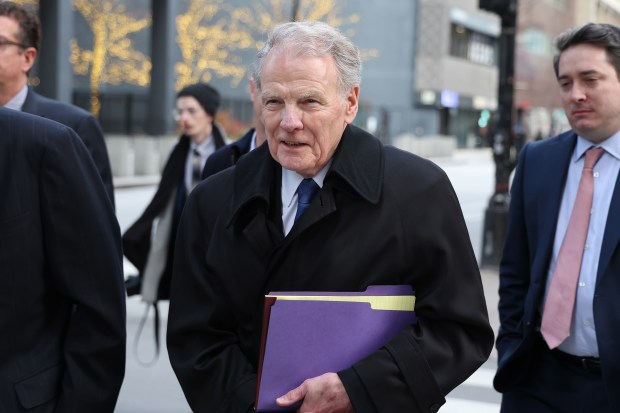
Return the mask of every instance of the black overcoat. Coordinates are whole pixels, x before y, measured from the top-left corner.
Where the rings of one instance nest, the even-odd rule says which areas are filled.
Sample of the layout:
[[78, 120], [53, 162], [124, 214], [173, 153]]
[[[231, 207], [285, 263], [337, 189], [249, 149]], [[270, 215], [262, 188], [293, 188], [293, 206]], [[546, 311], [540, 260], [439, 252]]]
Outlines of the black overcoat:
[[430, 161], [391, 147], [385, 147], [375, 138], [355, 126], [347, 126], [321, 190], [287, 236], [283, 235], [281, 213], [281, 167], [271, 158], [266, 144], [242, 157], [235, 166], [204, 180], [191, 194], [183, 214], [176, 246], [168, 329], [168, 349], [171, 362], [192, 409], [197, 412], [249, 412], [256, 392], [256, 374], [264, 295], [271, 291], [362, 291], [372, 284], [410, 284], [416, 292], [417, 325], [406, 328], [386, 346], [339, 374], [356, 412], [432, 412], [445, 402], [444, 396], [474, 372], [489, 357], [494, 337], [489, 324], [480, 275], [457, 197], [445, 173]]

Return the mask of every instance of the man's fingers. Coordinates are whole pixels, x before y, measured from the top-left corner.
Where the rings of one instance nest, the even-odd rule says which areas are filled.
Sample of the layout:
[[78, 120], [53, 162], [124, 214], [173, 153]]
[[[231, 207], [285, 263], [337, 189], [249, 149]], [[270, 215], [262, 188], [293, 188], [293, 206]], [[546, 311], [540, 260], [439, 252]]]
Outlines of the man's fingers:
[[293, 404], [298, 401], [302, 400], [305, 396], [306, 392], [305, 387], [305, 382], [303, 384], [296, 388], [290, 391], [286, 394], [276, 399], [276, 403], [281, 406], [288, 406]]

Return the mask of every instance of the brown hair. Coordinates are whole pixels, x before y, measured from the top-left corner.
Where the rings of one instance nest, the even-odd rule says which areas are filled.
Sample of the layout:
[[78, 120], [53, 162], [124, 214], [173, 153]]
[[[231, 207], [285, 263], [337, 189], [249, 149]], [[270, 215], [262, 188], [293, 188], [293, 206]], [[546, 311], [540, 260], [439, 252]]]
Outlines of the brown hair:
[[24, 47], [32, 47], [38, 50], [40, 45], [41, 32], [40, 23], [38, 16], [33, 10], [9, 1], [0, 2], [0, 15], [15, 20], [19, 26], [19, 30], [17, 34], [19, 43]]
[[610, 24], [604, 24], [588, 23], [582, 26], [570, 29], [557, 37], [555, 41], [557, 52], [553, 59], [554, 70], [557, 78], [559, 75], [559, 62], [561, 54], [570, 47], [582, 44], [589, 44], [606, 50], [607, 57], [609, 61], [615, 69], [618, 79], [620, 79], [620, 28]]

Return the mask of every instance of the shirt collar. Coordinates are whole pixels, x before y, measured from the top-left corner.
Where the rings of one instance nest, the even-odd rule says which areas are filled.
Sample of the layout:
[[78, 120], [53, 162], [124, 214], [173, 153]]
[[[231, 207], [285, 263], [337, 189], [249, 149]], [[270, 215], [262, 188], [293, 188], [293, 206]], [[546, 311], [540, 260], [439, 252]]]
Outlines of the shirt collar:
[[[324, 178], [331, 180], [343, 190], [355, 192], [372, 204], [378, 204], [381, 197], [384, 175], [384, 146], [380, 141], [361, 129], [349, 124], [345, 130], [337, 150], [332, 159], [332, 163]], [[282, 168], [270, 155], [268, 145], [264, 143], [253, 151], [241, 157], [234, 168], [234, 184], [235, 188], [232, 203], [227, 221], [228, 225], [232, 224], [242, 209], [254, 200], [260, 200], [268, 205], [271, 200], [273, 176], [278, 174], [278, 180], [282, 183], [281, 173]], [[280, 197], [284, 205], [284, 198]]]
[[27, 96], [28, 92], [28, 86], [24, 84], [24, 87], [12, 98], [4, 105], [5, 108], [21, 111]]
[[202, 155], [200, 156], [205, 156], [208, 150], [212, 145], [213, 147], [213, 142], [212, 135], [199, 144], [197, 144], [192, 140], [191, 139], [190, 148], [190, 152], [194, 150], [196, 150]]
[[254, 129], [254, 133], [253, 131], [252, 136], [250, 142], [250, 151], [251, 151], [256, 148], [256, 132]]
[[605, 140], [600, 144], [594, 144], [586, 139], [580, 136], [577, 137], [577, 142], [573, 156], [573, 162], [578, 161], [585, 153], [589, 148], [594, 147], [601, 147], [609, 154], [618, 160], [620, 160], [620, 130]]
[[[296, 172], [283, 168], [282, 169], [282, 187], [281, 192], [283, 205], [291, 205], [294, 196], [300, 183], [305, 178]], [[331, 165], [332, 161], [331, 159], [312, 179], [317, 183], [320, 188], [322, 189], [325, 177]]]

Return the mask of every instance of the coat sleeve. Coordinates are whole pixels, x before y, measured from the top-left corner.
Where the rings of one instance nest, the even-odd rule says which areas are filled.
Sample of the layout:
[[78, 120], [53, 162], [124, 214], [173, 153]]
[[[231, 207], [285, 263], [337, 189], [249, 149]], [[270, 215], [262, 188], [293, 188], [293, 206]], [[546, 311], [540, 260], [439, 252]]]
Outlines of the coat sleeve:
[[384, 347], [339, 374], [351, 399], [357, 413], [394, 411], [421, 412], [436, 412], [445, 401], [445, 395], [471, 375], [488, 358], [493, 345], [493, 332], [490, 326], [480, 274], [460, 206], [447, 176], [437, 168], [434, 172], [422, 168], [415, 178], [419, 182], [426, 180], [427, 184], [414, 187], [413, 181], [386, 188], [383, 196], [387, 199], [398, 199], [395, 220], [400, 219], [406, 255], [399, 258], [410, 268], [404, 281], [411, 284], [416, 293], [416, 305], [417, 325], [405, 329]]
[[[252, 412], [256, 388], [256, 371], [239, 346], [237, 322], [232, 315], [231, 304], [219, 292], [217, 280], [205, 263], [215, 219], [213, 210], [205, 210], [207, 191], [202, 191], [204, 183], [200, 183], [190, 194], [184, 208], [176, 240], [167, 333], [167, 346], [171, 364], [192, 411], [199, 413], [206, 412], [237, 413]], [[211, 193], [222, 193], [222, 191], [209, 187]]]
[[63, 347], [64, 369], [56, 411], [113, 412], [124, 375], [126, 343], [125, 316], [125, 298], [119, 226], [108, 198], [92, 160], [83, 144], [71, 129], [64, 129], [69, 136], [50, 136], [42, 160], [40, 180], [40, 210], [43, 228], [43, 247], [45, 251], [46, 265], [55, 289], [74, 307], [65, 334]]

